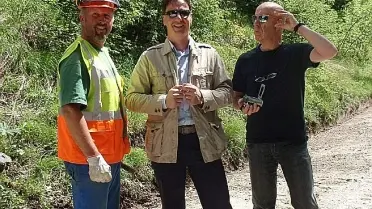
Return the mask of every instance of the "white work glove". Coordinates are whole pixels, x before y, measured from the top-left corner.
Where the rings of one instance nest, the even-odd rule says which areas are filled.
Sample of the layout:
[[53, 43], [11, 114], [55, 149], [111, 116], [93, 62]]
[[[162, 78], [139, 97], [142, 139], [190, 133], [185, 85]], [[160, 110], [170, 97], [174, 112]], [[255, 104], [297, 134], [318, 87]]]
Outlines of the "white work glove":
[[95, 182], [99, 182], [103, 183], [110, 182], [112, 178], [111, 169], [110, 165], [107, 164], [102, 155], [98, 155], [98, 156], [88, 158], [87, 160], [89, 165], [89, 171], [90, 179]]

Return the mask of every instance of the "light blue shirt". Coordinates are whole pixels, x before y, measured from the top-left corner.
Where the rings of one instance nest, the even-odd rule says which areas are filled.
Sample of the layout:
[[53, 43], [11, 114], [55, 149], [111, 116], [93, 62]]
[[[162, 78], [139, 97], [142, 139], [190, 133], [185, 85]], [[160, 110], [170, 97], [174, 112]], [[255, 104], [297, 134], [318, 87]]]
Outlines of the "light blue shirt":
[[[177, 50], [171, 42], [170, 44], [174, 53], [176, 57], [177, 63], [176, 61], [179, 78], [179, 84], [189, 83], [188, 77], [189, 65], [190, 43], [191, 45], [193, 41], [190, 37], [189, 46], [184, 52], [180, 51], [177, 51]], [[190, 104], [186, 101], [185, 97], [179, 108], [179, 116], [178, 120], [179, 126], [184, 125], [191, 125], [195, 124], [191, 114], [190, 108]]]

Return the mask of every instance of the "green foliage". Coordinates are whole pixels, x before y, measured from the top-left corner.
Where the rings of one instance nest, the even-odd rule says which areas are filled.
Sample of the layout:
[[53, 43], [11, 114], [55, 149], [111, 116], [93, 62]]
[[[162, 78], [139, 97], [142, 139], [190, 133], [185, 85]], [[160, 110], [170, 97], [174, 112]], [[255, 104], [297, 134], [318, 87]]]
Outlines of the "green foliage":
[[[72, 0], [2, 0], [0, 4], [0, 79], [0, 151], [8, 154], [15, 161], [5, 172], [0, 174], [0, 208], [66, 208], [71, 206], [69, 179], [65, 173], [63, 164], [56, 157], [56, 118], [58, 111], [58, 103], [56, 89], [56, 75], [58, 61], [64, 50], [80, 33], [78, 10]], [[364, 0], [278, 0], [284, 7], [295, 15], [297, 19], [304, 22], [333, 41], [340, 51], [337, 61], [325, 62], [318, 70], [310, 70], [307, 74], [305, 107], [306, 121], [309, 129], [313, 130], [333, 123], [351, 107], [357, 107], [361, 102], [372, 98], [372, 65], [369, 65], [372, 55], [372, 26], [372, 18], [369, 14], [372, 9], [372, 2]], [[194, 0], [193, 5], [193, 15], [192, 36], [198, 41], [208, 43], [215, 47], [223, 59], [227, 70], [231, 77], [234, 70], [236, 59], [244, 52], [256, 46], [250, 18], [261, 1], [231, 0]], [[122, 6], [116, 13], [113, 31], [108, 40], [107, 44], [116, 64], [126, 83], [139, 56], [146, 48], [164, 41], [166, 32], [162, 24], [161, 0], [119, 0]], [[132, 185], [129, 190], [124, 191], [126, 196], [137, 199], [143, 191], [141, 182], [151, 182], [152, 172], [143, 148], [144, 127], [147, 115], [128, 112], [130, 136], [139, 141], [125, 159], [125, 163], [138, 169], [139, 173], [136, 177], [124, 172], [124, 185]], [[224, 156], [225, 160], [235, 168], [242, 163], [245, 140], [245, 119], [240, 112], [228, 107], [219, 111], [228, 137], [228, 150]], [[299, 36], [286, 32], [283, 37], [285, 42], [305, 41]]]
[[15, 134], [19, 134], [20, 132], [21, 131], [17, 128], [14, 129], [10, 127], [4, 122], [0, 122], [0, 135], [4, 136], [11, 135], [11, 136]]
[[223, 19], [226, 12], [219, 10], [219, 0], [199, 0], [193, 2], [193, 21], [192, 28], [193, 36], [197, 41], [204, 40], [212, 40], [217, 37], [218, 32], [224, 27], [223, 23]]
[[238, 13], [240, 18], [245, 18], [247, 22], [250, 22], [250, 18], [255, 12], [256, 7], [262, 2], [264, 1], [260, 0], [252, 0], [248, 1], [244, 0], [226, 0], [224, 1], [220, 1], [221, 3], [221, 8], [229, 8]]
[[119, 9], [115, 17], [115, 23], [111, 37], [107, 45], [112, 49], [112, 53], [116, 61], [123, 55], [133, 56], [136, 60], [142, 52], [147, 48], [165, 39], [164, 31], [162, 26], [161, 17], [161, 11], [159, 5], [159, 1], [150, 0], [132, 1], [127, 0], [121, 2], [123, 9]]
[[229, 165], [234, 169], [235, 169], [242, 165], [244, 158], [244, 153], [246, 141], [245, 132], [245, 120], [241, 112], [234, 110], [230, 108], [224, 108], [220, 111], [220, 115], [222, 119], [226, 135], [228, 138], [228, 146], [227, 151], [224, 155], [227, 160]]
[[22, 47], [27, 46], [39, 50], [53, 50], [60, 44], [58, 39], [56, 40], [50, 39], [53, 38], [58, 37], [58, 25], [62, 25], [57, 19], [58, 12], [52, 12], [53, 8], [46, 4], [41, 0], [28, 1], [26, 0], [21, 0], [17, 1], [1, 1], [0, 6], [2, 15], [4, 20], [3, 22], [4, 26], [8, 29], [7, 32], [8, 37], [12, 37], [14, 42], [11, 42], [11, 44], [16, 42], [25, 43]]
[[[282, 0], [277, 1], [282, 4], [285, 9], [293, 13], [298, 20], [307, 24], [313, 29], [322, 34], [334, 42], [339, 51], [338, 58], [346, 59], [361, 64], [365, 63], [372, 58], [371, 51], [372, 50], [371, 43], [372, 39], [370, 35], [372, 32], [372, 27], [365, 27], [372, 24], [372, 18], [369, 14], [372, 8], [372, 2], [363, 0], [343, 1], [335, 1], [334, 4], [325, 4], [321, 1], [313, 0]], [[284, 38], [286, 42], [300, 41], [299, 37], [286, 32]], [[297, 5], [303, 5], [300, 7]]]
[[[36, 121], [29, 120], [23, 124], [22, 131], [22, 136], [25, 140], [24, 142], [32, 143], [33, 144], [37, 146], [38, 145], [42, 145], [47, 144], [51, 142], [51, 139], [55, 138], [56, 134], [56, 127], [52, 126], [41, 121]], [[54, 144], [55, 143], [51, 144], [54, 145]]]
[[0, 174], [0, 208], [9, 208], [20, 209], [24, 207], [25, 201], [16, 191], [9, 188], [10, 183], [9, 179], [6, 178], [6, 176], [1, 176]]
[[352, 0], [334, 0], [333, 5], [332, 3], [332, 8], [336, 10], [337, 11], [341, 11], [345, 9]]
[[[343, 29], [338, 27], [340, 27], [340, 22], [336, 11], [329, 6], [320, 1], [312, 0], [296, 0], [298, 1], [290, 0], [284, 0], [280, 1], [284, 8], [294, 14], [298, 21], [306, 23], [309, 27], [322, 34], [334, 42], [339, 40], [342, 33], [338, 31]], [[286, 32], [284, 38], [286, 42], [295, 42], [302, 41], [299, 36], [291, 33]], [[300, 7], [297, 5], [302, 5]]]
[[344, 21], [343, 28], [342, 39], [338, 42], [338, 46], [340, 50], [340, 55], [344, 58], [355, 62], [359, 64], [368, 62], [368, 60], [371, 60], [372, 48], [372, 39], [370, 34], [372, 34], [372, 28], [368, 26], [372, 24], [372, 18], [370, 12], [372, 9], [372, 1], [358, 0], [352, 0], [345, 9], [342, 19]]
[[128, 154], [125, 158], [126, 165], [127, 164], [131, 166], [141, 167], [142, 166], [146, 166], [148, 163], [149, 162], [146, 156], [144, 149], [138, 148], [132, 148], [130, 154]]
[[[1, 174], [0, 175], [1, 182], [0, 187], [4, 188], [0, 194], [1, 199], [0, 204], [0, 208], [55, 208], [60, 203], [51, 201], [53, 199], [59, 199], [62, 204], [67, 197], [62, 196], [58, 196], [66, 192], [59, 186], [64, 185], [62, 186], [66, 187], [67, 179], [65, 175], [61, 175], [57, 170], [53, 169], [53, 173], [46, 171], [42, 166], [38, 166], [34, 168], [35, 172], [27, 174], [27, 171], [23, 170], [24, 174], [17, 176], [13, 173], [8, 172], [6, 177], [5, 175]], [[7, 177], [12, 175], [15, 177]], [[60, 167], [62, 165], [57, 165]], [[57, 191], [56, 188], [59, 188]], [[15, 172], [14, 170], [11, 172]]]
[[230, 75], [230, 77], [232, 77], [235, 67], [235, 65], [236, 61], [241, 54], [245, 52], [246, 51], [240, 48], [230, 47], [229, 47], [225, 45], [220, 45], [217, 43], [213, 44], [213, 45], [216, 49], [224, 61], [225, 67], [227, 71]]
[[[298, 20], [305, 23], [318, 32], [324, 35], [328, 38], [333, 41], [339, 50], [338, 58], [346, 59], [361, 64], [365, 63], [372, 58], [371, 52], [372, 48], [371, 39], [372, 28], [367, 26], [372, 25], [372, 18], [369, 14], [372, 9], [372, 1], [360, 0], [327, 0], [323, 1], [315, 0], [277, 0], [276, 2], [280, 4], [287, 10], [294, 14]], [[252, 28], [250, 21], [251, 15], [255, 13], [255, 8], [263, 1], [259, 0], [250, 1], [240, 0], [230, 0], [226, 1], [221, 1], [221, 6], [232, 13], [231, 17], [238, 17], [241, 19], [246, 19], [245, 24]], [[290, 43], [293, 42], [304, 41], [300, 37], [292, 33], [284, 32], [284, 42]], [[236, 27], [235, 23], [233, 27], [229, 24], [227, 28]], [[225, 20], [226, 23], [231, 20]], [[238, 15], [234, 13], [235, 11]]]
[[39, 82], [49, 82], [44, 85], [49, 86], [55, 86], [54, 82], [56, 81], [57, 68], [56, 63], [58, 63], [59, 59], [59, 54], [48, 51], [39, 51], [37, 52], [33, 51], [28, 54], [28, 57], [25, 64], [25, 72], [29, 75], [36, 78], [40, 78], [43, 79]]
[[128, 127], [130, 132], [136, 133], [141, 132], [144, 128], [147, 117], [147, 115], [145, 114], [137, 113], [128, 111], [128, 121], [130, 121], [129, 127]]
[[305, 116], [309, 129], [312, 130], [335, 123], [343, 115], [348, 108], [354, 108], [358, 107], [361, 101], [365, 101], [371, 98], [372, 94], [372, 75], [368, 68], [361, 69], [355, 66], [349, 67], [347, 68], [336, 62], [327, 62], [327, 64], [322, 66], [316, 70], [310, 70], [307, 74], [307, 79], [305, 101]]

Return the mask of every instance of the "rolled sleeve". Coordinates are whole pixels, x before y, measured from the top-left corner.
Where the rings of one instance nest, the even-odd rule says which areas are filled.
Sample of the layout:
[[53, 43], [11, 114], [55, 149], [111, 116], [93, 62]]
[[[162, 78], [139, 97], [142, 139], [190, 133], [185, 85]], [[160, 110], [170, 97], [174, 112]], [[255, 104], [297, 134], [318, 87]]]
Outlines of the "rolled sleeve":
[[202, 108], [205, 112], [210, 111], [210, 107], [212, 106], [213, 107], [214, 102], [215, 104], [214, 97], [211, 90], [200, 90], [203, 98], [203, 104]]
[[162, 109], [167, 109], [166, 103], [166, 99], [167, 95], [160, 95], [159, 99], [161, 100], [162, 104]]

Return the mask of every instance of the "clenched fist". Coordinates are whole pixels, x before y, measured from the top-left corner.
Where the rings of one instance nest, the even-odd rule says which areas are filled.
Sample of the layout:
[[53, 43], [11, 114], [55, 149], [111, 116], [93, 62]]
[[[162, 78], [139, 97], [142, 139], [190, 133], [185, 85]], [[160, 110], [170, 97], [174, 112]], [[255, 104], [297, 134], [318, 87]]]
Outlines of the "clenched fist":
[[182, 90], [183, 94], [184, 94], [186, 99], [190, 105], [199, 105], [203, 104], [203, 98], [200, 89], [194, 85], [190, 83], [187, 83], [183, 85]]
[[168, 91], [168, 92], [165, 103], [167, 108], [172, 109], [176, 108], [182, 103], [184, 96], [182, 92], [182, 85], [177, 85], [173, 87]]

